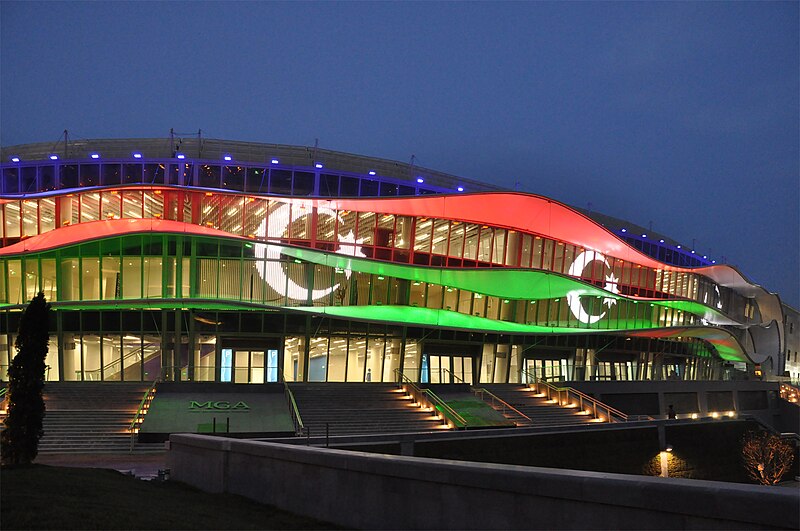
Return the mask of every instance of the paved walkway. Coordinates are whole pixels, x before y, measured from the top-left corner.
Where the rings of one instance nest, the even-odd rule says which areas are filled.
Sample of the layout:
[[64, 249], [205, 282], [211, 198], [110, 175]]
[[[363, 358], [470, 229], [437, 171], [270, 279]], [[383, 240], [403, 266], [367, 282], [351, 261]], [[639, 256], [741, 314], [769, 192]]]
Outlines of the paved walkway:
[[40, 454], [33, 463], [56, 466], [112, 469], [125, 473], [129, 473], [139, 478], [148, 478], [157, 476], [158, 470], [166, 468], [166, 452], [138, 454], [100, 454], [96, 453], [78, 454]]

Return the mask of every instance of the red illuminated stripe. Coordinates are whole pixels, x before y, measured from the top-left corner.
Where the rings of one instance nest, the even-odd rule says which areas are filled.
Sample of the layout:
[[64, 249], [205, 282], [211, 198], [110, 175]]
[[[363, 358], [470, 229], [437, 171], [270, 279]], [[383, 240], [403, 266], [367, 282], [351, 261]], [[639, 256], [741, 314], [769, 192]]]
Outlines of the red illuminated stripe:
[[[292, 197], [279, 197], [251, 194], [214, 191], [208, 195], [254, 196], [294, 204], [302, 204], [308, 206], [324, 206], [333, 209], [446, 219], [529, 232], [573, 244], [632, 263], [663, 270], [681, 272], [699, 272], [706, 268], [682, 268], [662, 263], [628, 245], [625, 241], [582, 214], [565, 205], [545, 197], [529, 194], [503, 192], [387, 198], [349, 199], [312, 199]], [[92, 191], [136, 189], [155, 190], [179, 190], [203, 194], [202, 188], [176, 188], [165, 186], [130, 186], [120, 187], [97, 188]]]
[[92, 240], [143, 232], [178, 233], [200, 236], [209, 236], [239, 239], [245, 239], [217, 229], [170, 220], [146, 219], [114, 219], [82, 223], [65, 227], [38, 235], [9, 246], [0, 249], [0, 255], [10, 255], [28, 252], [39, 252]]

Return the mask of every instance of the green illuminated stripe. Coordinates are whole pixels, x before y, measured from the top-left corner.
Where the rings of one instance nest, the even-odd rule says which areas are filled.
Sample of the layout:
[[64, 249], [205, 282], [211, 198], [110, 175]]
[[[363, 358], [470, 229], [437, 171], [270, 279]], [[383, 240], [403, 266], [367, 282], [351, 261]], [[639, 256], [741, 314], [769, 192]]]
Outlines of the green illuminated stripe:
[[593, 296], [675, 309], [684, 311], [718, 324], [737, 324], [715, 309], [695, 301], [681, 300], [639, 300], [619, 295], [572, 278], [546, 271], [536, 270], [497, 268], [465, 269], [441, 269], [383, 262], [308, 249], [281, 246], [281, 254], [320, 265], [364, 273], [389, 276], [406, 280], [430, 283], [508, 299], [536, 300], [562, 298], [571, 292], [582, 296]]

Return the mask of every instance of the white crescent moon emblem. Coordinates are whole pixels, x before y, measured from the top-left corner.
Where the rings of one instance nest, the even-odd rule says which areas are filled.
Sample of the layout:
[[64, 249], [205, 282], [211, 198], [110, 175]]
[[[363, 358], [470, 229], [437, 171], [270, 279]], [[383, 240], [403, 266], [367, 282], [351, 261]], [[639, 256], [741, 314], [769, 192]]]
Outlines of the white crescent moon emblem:
[[[589, 314], [583, 307], [580, 297], [580, 291], [569, 291], [566, 295], [569, 308], [576, 319], [585, 324], [592, 324], [597, 322], [605, 316], [607, 311], [602, 312], [601, 314], [595, 315]], [[603, 254], [592, 251], [584, 251], [577, 256], [569, 268], [569, 275], [576, 277], [582, 276], [584, 270], [587, 265], [594, 261], [602, 261], [607, 268], [611, 268]]]
[[[256, 263], [257, 270], [262, 279], [268, 283], [275, 291], [294, 300], [307, 300], [309, 289], [300, 285], [288, 278], [283, 269], [283, 264], [279, 261], [280, 255], [280, 247], [257, 243], [254, 246], [255, 257], [259, 259]], [[267, 231], [267, 217], [262, 221], [257, 230], [257, 236], [262, 239], [267, 235], [270, 239], [283, 237], [290, 223], [290, 204], [284, 204], [268, 216], [269, 220], [268, 235]], [[338, 283], [328, 288], [310, 290], [311, 300], [316, 300], [327, 296], [339, 287]], [[318, 213], [337, 218], [342, 222], [335, 211], [326, 207], [318, 207]], [[310, 211], [303, 216], [310, 215]]]

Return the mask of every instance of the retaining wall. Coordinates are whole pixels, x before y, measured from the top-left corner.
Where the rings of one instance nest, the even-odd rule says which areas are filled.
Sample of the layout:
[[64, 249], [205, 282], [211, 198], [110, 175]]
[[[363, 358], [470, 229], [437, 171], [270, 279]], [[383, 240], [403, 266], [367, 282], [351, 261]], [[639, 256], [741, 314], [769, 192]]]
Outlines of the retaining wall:
[[256, 441], [241, 441], [201, 435], [172, 435], [168, 457], [172, 478], [211, 492], [229, 492], [296, 513], [352, 528], [387, 529], [714, 529], [799, 528], [800, 491], [796, 489], [676, 479], [384, 455]]

